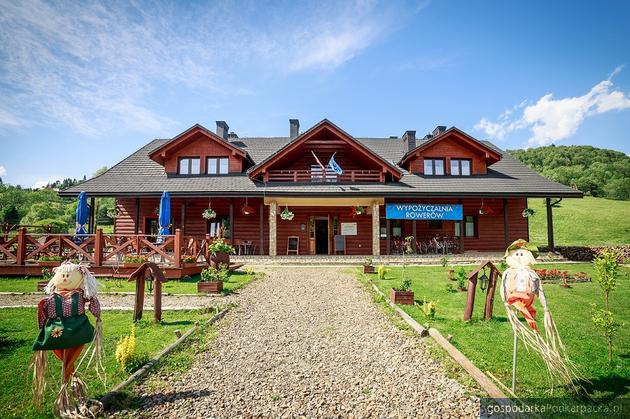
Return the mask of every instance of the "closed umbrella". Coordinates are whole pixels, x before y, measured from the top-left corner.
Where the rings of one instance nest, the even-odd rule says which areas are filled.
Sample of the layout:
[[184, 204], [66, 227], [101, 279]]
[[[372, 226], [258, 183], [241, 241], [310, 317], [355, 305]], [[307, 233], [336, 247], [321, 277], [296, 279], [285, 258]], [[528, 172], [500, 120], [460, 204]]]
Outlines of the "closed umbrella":
[[87, 196], [86, 192], [82, 191], [78, 197], [78, 204], [76, 210], [76, 215], [75, 219], [76, 223], [76, 227], [74, 239], [75, 242], [81, 242], [84, 240], [87, 233], [84, 227], [85, 224], [87, 224], [89, 216], [89, 208], [87, 202]]
[[158, 243], [163, 242], [163, 235], [169, 235], [170, 233], [169, 229], [171, 216], [170, 197], [169, 193], [166, 191], [164, 191], [161, 197], [159, 209], [159, 222]]

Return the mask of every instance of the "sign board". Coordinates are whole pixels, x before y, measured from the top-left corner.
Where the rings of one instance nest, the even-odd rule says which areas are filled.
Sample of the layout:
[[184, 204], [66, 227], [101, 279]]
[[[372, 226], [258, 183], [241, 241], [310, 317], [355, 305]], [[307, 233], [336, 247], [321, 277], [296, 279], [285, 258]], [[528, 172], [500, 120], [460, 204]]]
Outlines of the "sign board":
[[356, 222], [348, 223], [343, 223], [342, 221], [341, 226], [341, 235], [348, 236], [352, 236], [357, 235], [357, 224]]
[[443, 204], [387, 203], [386, 206], [386, 219], [418, 220], [463, 220], [463, 206], [460, 204]]

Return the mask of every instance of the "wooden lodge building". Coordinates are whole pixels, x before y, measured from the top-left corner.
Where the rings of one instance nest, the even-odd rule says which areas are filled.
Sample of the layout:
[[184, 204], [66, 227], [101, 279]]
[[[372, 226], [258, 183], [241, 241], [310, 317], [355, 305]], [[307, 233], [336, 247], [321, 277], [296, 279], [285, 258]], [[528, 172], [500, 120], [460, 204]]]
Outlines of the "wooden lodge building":
[[[61, 196], [74, 196], [85, 190], [89, 197], [115, 197], [118, 215], [115, 221], [115, 235], [157, 234], [159, 198], [164, 190], [171, 196], [171, 230], [185, 237], [211, 239], [221, 234], [245, 253], [258, 255], [317, 254], [382, 255], [402, 252], [406, 237], [413, 236], [412, 245], [417, 253], [448, 251], [501, 251], [516, 238], [528, 238], [528, 218], [522, 216], [529, 198], [547, 198], [547, 218], [551, 220], [550, 198], [581, 197], [581, 192], [542, 177], [489, 142], [478, 140], [458, 129], [440, 126], [422, 138], [416, 138], [416, 131], [407, 131], [400, 137], [378, 138], [356, 138], [326, 119], [300, 133], [299, 120], [291, 119], [287, 137], [243, 138], [230, 131], [225, 121], [217, 121], [215, 133], [198, 124], [171, 139], [153, 140], [100, 176], [60, 192]], [[201, 215], [208, 207], [216, 212], [216, 218], [206, 219]]]

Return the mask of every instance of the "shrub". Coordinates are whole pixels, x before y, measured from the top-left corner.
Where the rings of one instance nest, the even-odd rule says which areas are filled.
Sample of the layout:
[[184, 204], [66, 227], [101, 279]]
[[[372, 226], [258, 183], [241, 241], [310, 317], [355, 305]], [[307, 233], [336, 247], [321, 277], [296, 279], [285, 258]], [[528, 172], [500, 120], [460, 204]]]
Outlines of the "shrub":
[[619, 273], [619, 256], [618, 252], [608, 249], [599, 252], [594, 260], [594, 264], [597, 271], [597, 280], [604, 293], [604, 309], [598, 309], [594, 303], [592, 306], [592, 320], [595, 327], [599, 329], [605, 337], [607, 341], [608, 351], [608, 364], [610, 365], [612, 361], [612, 356], [613, 338], [619, 326], [609, 308], [609, 293], [616, 288], [616, 280]]
[[399, 287], [393, 288], [397, 291], [411, 291], [411, 287], [412, 283], [411, 279], [407, 278], [405, 278]]
[[384, 265], [383, 266], [382, 264], [378, 266], [377, 271], [378, 279], [380, 280], [384, 280], [387, 272], [387, 270]]
[[124, 262], [129, 263], [143, 263], [147, 262], [148, 258], [146, 256], [140, 255], [126, 255], [124, 258]]
[[363, 264], [365, 266], [372, 266], [373, 261], [372, 257], [366, 257]]
[[234, 247], [229, 244], [223, 239], [219, 238], [210, 245], [208, 247], [209, 252], [213, 255], [220, 253], [234, 254], [236, 252], [235, 251]]
[[435, 318], [438, 301], [427, 301], [425, 296], [423, 299], [423, 303], [422, 310], [425, 315], [429, 320], [433, 320]]
[[197, 258], [194, 256], [185, 256], [182, 258], [182, 262], [185, 263], [195, 263], [197, 262]]
[[117, 345], [115, 354], [116, 360], [121, 370], [130, 373], [138, 369], [148, 361], [148, 355], [145, 353], [139, 353], [136, 351], [135, 322], [131, 326], [129, 335], [123, 336]]
[[449, 259], [449, 258], [445, 256], [440, 259], [440, 264], [441, 262], [442, 267], [446, 267], [448, 265]]
[[62, 261], [63, 259], [63, 257], [58, 255], [44, 255], [39, 257], [38, 261]]
[[222, 264], [219, 269], [213, 267], [209, 267], [205, 269], [201, 272], [201, 280], [205, 282], [217, 282], [221, 281], [225, 282], [229, 279], [230, 271], [226, 265]]
[[465, 268], [461, 267], [457, 270], [457, 274], [456, 278], [459, 290], [465, 290], [466, 288], [466, 284], [468, 280], [468, 274]]

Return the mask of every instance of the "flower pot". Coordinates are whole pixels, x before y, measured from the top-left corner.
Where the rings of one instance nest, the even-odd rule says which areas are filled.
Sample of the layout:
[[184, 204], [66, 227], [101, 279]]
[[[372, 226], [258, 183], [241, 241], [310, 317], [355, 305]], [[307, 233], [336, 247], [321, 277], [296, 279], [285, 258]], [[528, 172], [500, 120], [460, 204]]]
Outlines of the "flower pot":
[[398, 291], [392, 288], [390, 290], [390, 299], [394, 304], [409, 305], [414, 305], [414, 291]]
[[368, 273], [375, 273], [375, 267], [371, 265], [364, 265], [363, 268], [363, 273], [367, 274]]
[[210, 266], [215, 267], [213, 268], [219, 269], [221, 265], [227, 265], [229, 268], [230, 260], [230, 254], [225, 252], [218, 252], [216, 253], [211, 255], [210, 258]]
[[144, 264], [145, 262], [139, 263], [141, 262], [123, 262], [123, 268], [138, 268]]
[[221, 293], [223, 289], [223, 282], [221, 281], [217, 281], [209, 282], [201, 281], [197, 283], [197, 292], [200, 293]]
[[196, 262], [184, 262], [183, 265], [184, 268], [190, 268], [198, 266]]
[[42, 267], [57, 267], [61, 265], [61, 261], [38, 261], [38, 265]]
[[565, 283], [561, 283], [560, 286], [564, 288], [571, 288], [571, 285]]
[[38, 281], [37, 284], [37, 291], [43, 291], [44, 289], [47, 285], [49, 281]]

